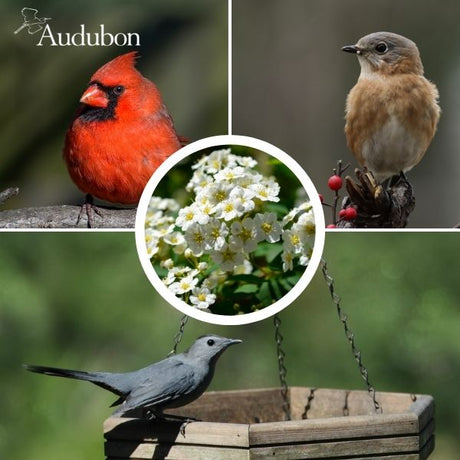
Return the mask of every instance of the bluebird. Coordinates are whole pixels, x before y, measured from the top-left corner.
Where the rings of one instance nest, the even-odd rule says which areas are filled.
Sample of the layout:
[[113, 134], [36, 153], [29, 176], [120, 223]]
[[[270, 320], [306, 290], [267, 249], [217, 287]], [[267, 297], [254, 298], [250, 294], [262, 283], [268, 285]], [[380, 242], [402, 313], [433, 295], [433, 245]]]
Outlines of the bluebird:
[[120, 416], [132, 410], [139, 408], [147, 409], [151, 416], [162, 418], [163, 409], [180, 407], [190, 403], [199, 397], [207, 388], [212, 380], [216, 363], [221, 354], [231, 345], [238, 343], [242, 340], [225, 338], [215, 335], [207, 335], [198, 338], [185, 353], [170, 356], [163, 360], [136, 371], [124, 373], [94, 372], [76, 371], [44, 366], [28, 365], [24, 366], [28, 371], [49, 375], [89, 381], [115, 394], [119, 397], [111, 406], [122, 405], [119, 409], [114, 412], [113, 416]]
[[415, 43], [407, 38], [390, 32], [377, 32], [362, 37], [356, 45], [344, 46], [341, 50], [358, 55], [361, 71], [357, 83], [349, 92], [346, 103], [346, 119], [345, 130], [348, 146], [361, 166], [367, 167], [374, 175], [377, 181], [381, 182], [397, 174], [407, 172], [421, 161], [435, 133], [440, 116], [439, 97], [437, 87], [424, 77], [424, 71], [419, 52]]

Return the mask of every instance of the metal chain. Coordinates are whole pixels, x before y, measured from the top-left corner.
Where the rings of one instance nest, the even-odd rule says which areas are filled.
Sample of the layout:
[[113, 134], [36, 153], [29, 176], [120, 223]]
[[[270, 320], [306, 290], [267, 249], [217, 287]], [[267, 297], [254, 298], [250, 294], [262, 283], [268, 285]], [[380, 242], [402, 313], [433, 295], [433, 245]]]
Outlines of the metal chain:
[[167, 356], [170, 356], [176, 354], [178, 346], [181, 341], [183, 337], [185, 327], [189, 318], [187, 315], [183, 315], [180, 321], [180, 324], [179, 331], [175, 334], [174, 339], [174, 344], [173, 349], [169, 352]]
[[363, 365], [361, 352], [356, 346], [354, 333], [353, 333], [348, 324], [348, 316], [342, 309], [340, 305], [341, 300], [339, 296], [335, 291], [334, 280], [328, 271], [326, 259], [322, 259], [321, 269], [325, 280], [328, 286], [332, 301], [335, 304], [339, 318], [343, 325], [346, 337], [349, 342], [350, 343], [353, 355], [358, 365], [360, 373], [365, 382], [376, 412], [379, 413], [383, 412], [382, 408], [379, 402], [377, 401], [375, 388], [370, 384], [367, 368]]
[[312, 387], [310, 390], [309, 394], [307, 397], [307, 402], [305, 406], [304, 411], [301, 416], [302, 419], [307, 419], [308, 417], [308, 413], [311, 408], [312, 402], [315, 397], [315, 395], [316, 387]]
[[274, 315], [275, 339], [277, 348], [277, 352], [279, 372], [279, 376], [281, 387], [281, 393], [283, 400], [283, 410], [285, 414], [285, 420], [291, 420], [291, 411], [290, 404], [288, 396], [288, 387], [286, 378], [287, 370], [284, 363], [285, 353], [281, 347], [283, 339], [283, 337], [280, 331], [281, 320], [277, 314]]

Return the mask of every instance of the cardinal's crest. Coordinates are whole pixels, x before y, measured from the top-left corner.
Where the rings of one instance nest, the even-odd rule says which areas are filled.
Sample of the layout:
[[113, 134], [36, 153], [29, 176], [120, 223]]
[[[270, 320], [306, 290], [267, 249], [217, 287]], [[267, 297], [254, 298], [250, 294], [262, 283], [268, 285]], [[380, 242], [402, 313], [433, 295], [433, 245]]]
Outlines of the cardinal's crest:
[[33, 8], [24, 7], [21, 11], [24, 20], [23, 24], [13, 33], [18, 34], [22, 29], [27, 28], [29, 34], [34, 34], [38, 32], [43, 29], [43, 25], [45, 25], [47, 21], [51, 20], [53, 18], [40, 18], [37, 16], [38, 10]]

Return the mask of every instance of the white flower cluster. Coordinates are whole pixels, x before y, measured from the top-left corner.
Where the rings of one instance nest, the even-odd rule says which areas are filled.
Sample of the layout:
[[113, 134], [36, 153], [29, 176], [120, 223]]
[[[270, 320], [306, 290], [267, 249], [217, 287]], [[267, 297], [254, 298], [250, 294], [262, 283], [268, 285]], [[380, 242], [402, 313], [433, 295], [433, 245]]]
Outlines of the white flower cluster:
[[196, 308], [207, 309], [216, 301], [215, 288], [234, 274], [249, 274], [254, 272], [252, 254], [261, 242], [278, 243], [282, 252], [283, 268], [284, 272], [293, 270], [295, 259], [302, 267], [307, 265], [311, 254], [315, 233], [315, 223], [311, 205], [307, 200], [289, 212], [282, 220], [278, 220], [277, 215], [264, 209], [267, 202], [279, 202], [280, 186], [273, 177], [266, 178], [254, 169], [257, 164], [255, 158], [233, 155], [230, 149], [222, 149], [205, 156], [193, 166], [194, 173], [186, 188], [193, 196], [192, 203], [182, 209], [175, 200], [152, 197], [146, 219], [145, 237], [148, 253], [154, 261], [161, 261], [161, 266], [168, 271], [164, 281], [169, 290]]

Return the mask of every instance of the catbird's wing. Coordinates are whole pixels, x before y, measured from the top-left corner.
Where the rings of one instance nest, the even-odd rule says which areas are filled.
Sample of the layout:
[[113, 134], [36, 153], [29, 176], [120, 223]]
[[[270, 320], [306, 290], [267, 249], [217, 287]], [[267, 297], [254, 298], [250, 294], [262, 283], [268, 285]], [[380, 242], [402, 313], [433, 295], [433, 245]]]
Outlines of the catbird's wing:
[[132, 390], [127, 396], [124, 405], [115, 413], [118, 414], [140, 407], [156, 407], [160, 409], [173, 405], [176, 407], [187, 404], [190, 400], [189, 395], [197, 390], [201, 381], [194, 367], [180, 360], [176, 360], [171, 358], [155, 364], [151, 369], [156, 372], [144, 372], [148, 369], [143, 370], [144, 377], [137, 387]]

